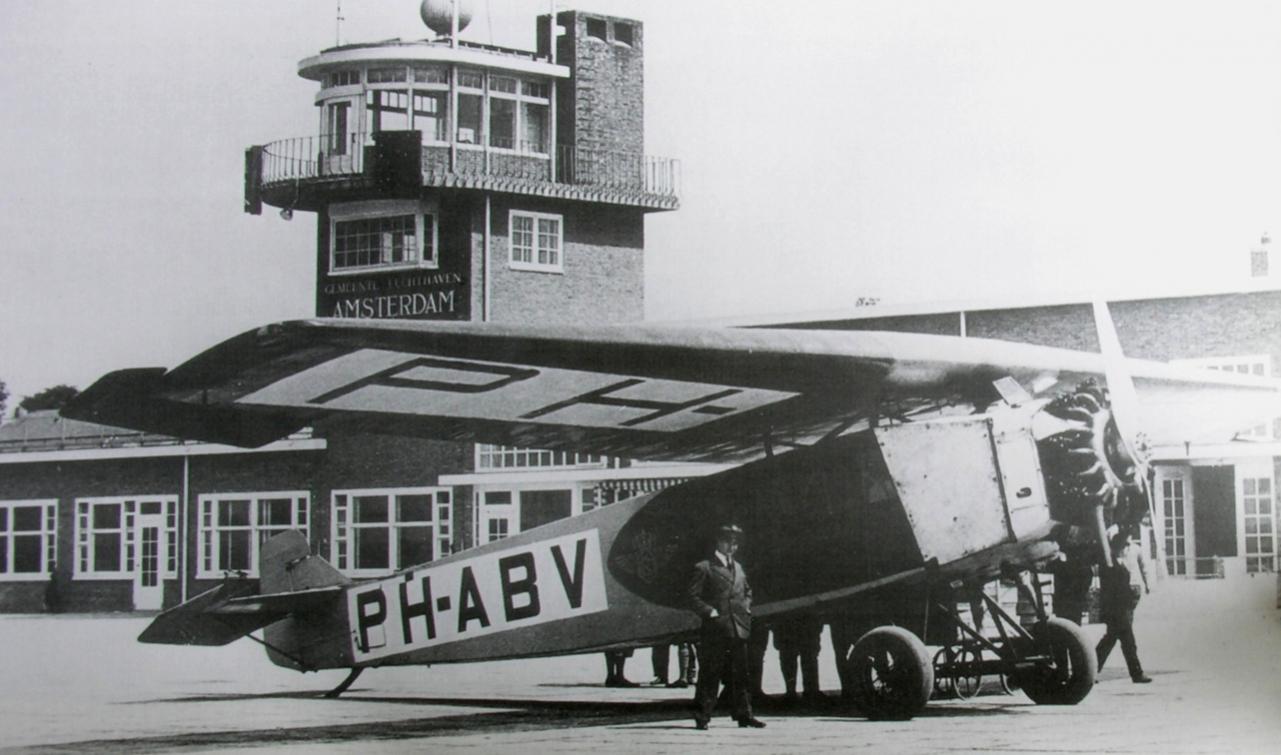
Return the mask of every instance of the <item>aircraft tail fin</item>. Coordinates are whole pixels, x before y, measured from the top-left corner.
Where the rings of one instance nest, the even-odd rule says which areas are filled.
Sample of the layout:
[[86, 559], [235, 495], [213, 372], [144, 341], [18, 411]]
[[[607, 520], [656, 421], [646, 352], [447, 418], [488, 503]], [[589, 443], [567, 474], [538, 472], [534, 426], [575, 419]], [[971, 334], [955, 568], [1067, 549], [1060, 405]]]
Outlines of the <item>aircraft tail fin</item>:
[[259, 563], [261, 594], [290, 593], [327, 587], [349, 585], [353, 582], [322, 558], [311, 554], [310, 546], [305, 535], [295, 530], [290, 530], [274, 536], [262, 545]]
[[287, 531], [263, 543], [260, 559], [260, 580], [229, 578], [221, 585], [158, 615], [139, 637], [139, 642], [167, 644], [217, 646], [224, 645], [297, 612], [313, 610], [337, 600], [343, 589], [351, 581], [318, 556], [312, 556], [305, 536], [296, 531]]

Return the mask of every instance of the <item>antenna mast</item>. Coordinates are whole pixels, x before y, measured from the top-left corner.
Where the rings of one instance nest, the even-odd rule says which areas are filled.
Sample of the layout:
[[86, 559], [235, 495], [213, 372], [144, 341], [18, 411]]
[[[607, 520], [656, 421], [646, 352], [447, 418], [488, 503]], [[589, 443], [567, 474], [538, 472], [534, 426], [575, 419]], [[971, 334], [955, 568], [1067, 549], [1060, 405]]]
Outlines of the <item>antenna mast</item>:
[[342, 0], [336, 0], [336, 17], [335, 40], [335, 46], [341, 46], [341, 31], [342, 23], [345, 19], [342, 13]]

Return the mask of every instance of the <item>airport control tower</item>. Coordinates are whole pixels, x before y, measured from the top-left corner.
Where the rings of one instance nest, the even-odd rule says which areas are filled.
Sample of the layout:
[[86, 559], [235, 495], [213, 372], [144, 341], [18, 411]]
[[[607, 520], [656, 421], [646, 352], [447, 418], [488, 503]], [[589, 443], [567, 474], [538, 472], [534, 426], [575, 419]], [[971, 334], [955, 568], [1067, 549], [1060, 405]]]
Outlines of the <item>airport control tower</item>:
[[320, 84], [315, 97], [319, 123], [313, 135], [278, 140], [246, 150], [245, 211], [258, 215], [267, 204], [288, 218], [301, 211], [317, 213], [316, 315], [327, 317], [442, 319], [532, 323], [636, 321], [643, 317], [644, 214], [677, 209], [679, 172], [677, 161], [644, 155], [643, 27], [636, 21], [574, 10], [538, 17], [535, 52], [475, 43], [459, 37], [470, 20], [465, 1], [423, 0], [420, 11], [432, 38], [340, 45], [300, 61], [298, 75]]

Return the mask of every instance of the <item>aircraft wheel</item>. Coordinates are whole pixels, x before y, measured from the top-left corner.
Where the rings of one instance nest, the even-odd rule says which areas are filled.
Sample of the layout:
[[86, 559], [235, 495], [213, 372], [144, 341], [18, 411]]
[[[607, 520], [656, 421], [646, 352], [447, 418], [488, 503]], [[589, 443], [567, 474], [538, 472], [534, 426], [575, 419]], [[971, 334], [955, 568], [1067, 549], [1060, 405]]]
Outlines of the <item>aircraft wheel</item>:
[[982, 683], [982, 664], [981, 651], [972, 647], [963, 647], [957, 656], [953, 667], [952, 678], [952, 688], [956, 697], [963, 700], [971, 699], [977, 694]]
[[902, 628], [885, 626], [875, 629], [862, 636], [851, 649], [848, 660], [854, 680], [856, 705], [863, 714], [872, 719], [906, 719], [921, 710], [929, 700], [934, 681], [933, 669], [928, 651], [919, 638]]
[[1043, 624], [1034, 629], [1032, 651], [1038, 654], [1048, 655], [1049, 659], [1018, 675], [1015, 681], [1036, 704], [1073, 705], [1084, 699], [1092, 689], [1097, 675], [1097, 659], [1093, 648], [1080, 628], [1071, 621], [1052, 616]]

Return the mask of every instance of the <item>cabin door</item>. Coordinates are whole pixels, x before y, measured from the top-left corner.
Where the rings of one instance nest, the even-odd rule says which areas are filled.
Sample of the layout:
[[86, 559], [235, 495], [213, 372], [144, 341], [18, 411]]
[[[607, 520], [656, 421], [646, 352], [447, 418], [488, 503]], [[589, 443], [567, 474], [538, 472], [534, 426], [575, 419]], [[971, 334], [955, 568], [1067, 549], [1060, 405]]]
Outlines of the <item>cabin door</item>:
[[168, 558], [165, 525], [167, 520], [163, 514], [150, 514], [137, 516], [135, 541], [138, 545], [139, 551], [134, 581], [133, 600], [135, 610], [158, 610], [163, 607], [164, 571]]

